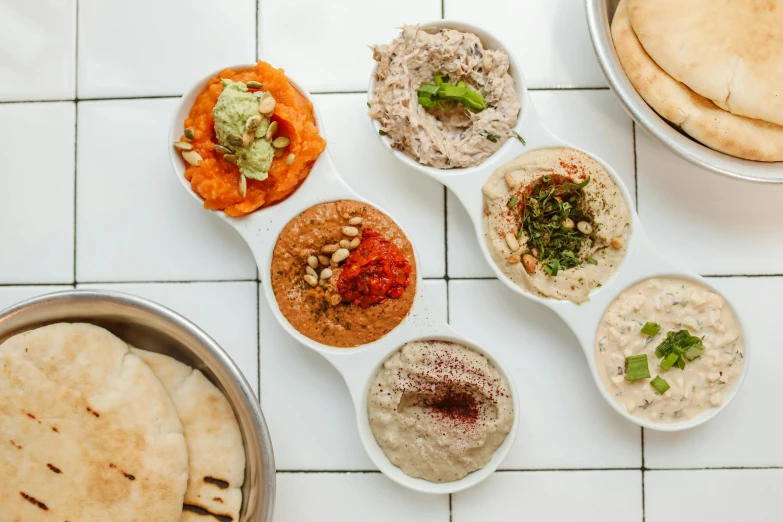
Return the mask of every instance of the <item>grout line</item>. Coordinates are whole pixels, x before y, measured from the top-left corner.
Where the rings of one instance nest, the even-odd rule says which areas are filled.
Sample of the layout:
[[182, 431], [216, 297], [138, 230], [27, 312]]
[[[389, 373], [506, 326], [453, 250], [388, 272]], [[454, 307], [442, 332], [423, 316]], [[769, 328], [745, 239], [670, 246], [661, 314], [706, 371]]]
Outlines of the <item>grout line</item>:
[[448, 189], [444, 184], [443, 190], [443, 194], [444, 200], [443, 204], [444, 214], [444, 277], [448, 280], [449, 277], [448, 262], [448, 206], [447, 202], [448, 198]]
[[260, 45], [259, 16], [260, 4], [260, 0], [256, 0], [255, 26], [255, 52], [256, 62], [258, 62], [260, 58], [260, 53], [259, 49]]
[[452, 497], [453, 497], [451, 493], [448, 496], [449, 517], [449, 522], [453, 522], [453, 516]]
[[644, 439], [645, 429], [642, 427], [640, 427], [641, 433], [641, 484], [642, 518], [642, 522], [645, 522], [646, 516], [645, 491], [645, 444]]
[[772, 273], [768, 274], [702, 274], [702, 277], [709, 278], [723, 278], [742, 277], [753, 278], [776, 277], [783, 277], [783, 273]]
[[549, 87], [528, 88], [527, 91], [606, 91], [610, 90], [609, 87], [587, 87], [565, 86], [553, 86]]
[[73, 211], [73, 280], [72, 284], [76, 285], [77, 279], [77, 228], [78, 188], [77, 180], [78, 172], [78, 102], [74, 106], [74, 144], [73, 148], [74, 168], [74, 175], [73, 188], [74, 192], [73, 197], [74, 206]]
[[[151, 284], [186, 284], [209, 283], [233, 283], [250, 282], [254, 283], [258, 281], [257, 279], [215, 279], [211, 280], [161, 280], [139, 281], [78, 281], [78, 284], [100, 285], [98, 284], [117, 285]], [[1, 286], [25, 286], [23, 285], [0, 285]]]
[[638, 178], [637, 155], [636, 132], [636, 128], [635, 121], [632, 120], [632, 133], [633, 155], [634, 174], [635, 196], [635, 203], [637, 215], [639, 214], [639, 191]]
[[[495, 471], [495, 473], [503, 474], [508, 473], [547, 473], [556, 472], [560, 473], [579, 472], [599, 472], [622, 471], [627, 472], [638, 471], [642, 471], [643, 474], [647, 472], [665, 472], [676, 471], [681, 472], [704, 471], [727, 471], [750, 470], [783, 470], [783, 466], [755, 467], [715, 467], [693, 468], [649, 468], [641, 469], [637, 467], [616, 468], [552, 468], [530, 469], [500, 469]], [[293, 469], [287, 470], [283, 469], [279, 469], [275, 472], [283, 474], [381, 474], [380, 470], [339, 470], [333, 469], [313, 470]]]
[[310, 94], [315, 95], [329, 95], [352, 94], [367, 94], [368, 91], [364, 90], [355, 90], [351, 91], [318, 91], [310, 92]]

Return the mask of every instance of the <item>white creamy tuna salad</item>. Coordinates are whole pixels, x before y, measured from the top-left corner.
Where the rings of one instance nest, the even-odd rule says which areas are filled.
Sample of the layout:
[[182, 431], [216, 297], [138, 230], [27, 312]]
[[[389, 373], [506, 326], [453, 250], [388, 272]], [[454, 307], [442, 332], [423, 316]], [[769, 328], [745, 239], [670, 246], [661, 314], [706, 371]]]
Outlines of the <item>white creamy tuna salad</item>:
[[485, 49], [477, 35], [449, 29], [421, 29], [417, 26], [405, 25], [401, 35], [390, 44], [372, 46], [373, 56], [378, 63], [374, 74], [376, 83], [370, 101], [369, 117], [379, 121], [382, 127], [381, 133], [391, 140], [393, 148], [404, 152], [423, 164], [443, 169], [477, 166], [502, 146], [514, 133], [520, 106], [509, 71], [509, 56], [503, 51]]
[[698, 283], [678, 278], [652, 278], [638, 283], [621, 293], [606, 310], [597, 331], [595, 353], [598, 370], [606, 390], [631, 414], [656, 423], [675, 423], [690, 419], [711, 408], [720, 406], [741, 375], [745, 354], [742, 332], [735, 314], [723, 297]]
[[587, 301], [591, 291], [605, 283], [618, 268], [626, 255], [631, 218], [629, 208], [619, 188], [605, 169], [589, 155], [575, 149], [563, 147], [534, 150], [524, 154], [496, 169], [483, 187], [484, 211], [483, 228], [488, 249], [495, 263], [517, 286], [536, 295], [580, 303]]
[[373, 435], [386, 456], [407, 475], [437, 483], [456, 481], [470, 473], [486, 466], [511, 430], [514, 419], [510, 387], [507, 381], [485, 356], [462, 345], [441, 341], [418, 341], [409, 343], [385, 361], [369, 390], [368, 401], [368, 416]]

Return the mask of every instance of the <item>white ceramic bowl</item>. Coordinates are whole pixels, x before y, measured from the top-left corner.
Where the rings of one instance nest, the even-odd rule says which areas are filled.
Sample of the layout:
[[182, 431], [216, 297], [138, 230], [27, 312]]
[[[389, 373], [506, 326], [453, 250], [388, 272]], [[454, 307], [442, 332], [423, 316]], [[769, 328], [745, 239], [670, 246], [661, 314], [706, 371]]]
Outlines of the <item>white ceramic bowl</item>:
[[658, 115], [641, 97], [628, 79], [617, 56], [611, 36], [610, 25], [619, 0], [585, 0], [589, 31], [598, 60], [611, 89], [625, 109], [637, 123], [678, 155], [695, 164], [717, 173], [733, 178], [757, 182], [776, 183], [783, 183], [783, 162], [766, 163], [742, 159], [719, 152], [701, 144]]
[[[303, 335], [291, 326], [281, 312], [270, 284], [263, 284], [264, 294], [276, 319], [287, 333], [302, 344], [322, 355], [337, 369], [346, 381], [356, 410], [360, 437], [369, 456], [382, 472], [398, 483], [417, 491], [432, 493], [452, 493], [473, 486], [490, 475], [504, 458], [513, 443], [519, 423], [519, 405], [513, 380], [500, 363], [489, 351], [454, 331], [435, 313], [425, 296], [418, 255], [413, 247], [417, 266], [416, 296], [407, 318], [384, 337], [371, 343], [354, 348], [337, 348], [325, 345]], [[410, 477], [404, 474], [386, 458], [372, 435], [367, 416], [367, 396], [368, 388], [382, 363], [407, 342], [423, 339], [435, 339], [448, 340], [468, 346], [488, 357], [509, 382], [514, 403], [514, 421], [511, 431], [488, 465], [458, 481], [438, 484]], [[239, 232], [248, 244], [256, 260], [262, 280], [268, 282], [274, 247], [279, 234], [287, 223], [306, 209], [321, 203], [342, 200], [353, 200], [367, 203], [388, 215], [384, 210], [356, 194], [346, 185], [333, 166], [326, 149], [316, 161], [308, 177], [292, 195], [278, 204], [258, 210], [242, 218], [232, 218], [219, 211], [212, 211]], [[182, 186], [200, 205], [203, 201], [194, 193], [184, 176], [186, 166], [180, 154], [171, 144], [179, 139], [183, 132], [183, 122], [196, 98], [210, 80], [221, 71], [216, 71], [207, 76], [191, 88], [182, 98], [173, 115], [167, 143], [174, 173]], [[325, 135], [322, 120], [314, 103], [314, 117], [321, 135]], [[243, 64], [228, 68], [237, 71], [251, 68], [254, 64]], [[295, 82], [289, 78], [299, 91], [312, 102], [310, 95]]]
[[[592, 376], [601, 396], [622, 416], [638, 425], [661, 431], [674, 431], [691, 428], [706, 422], [724, 409], [729, 404], [740, 388], [749, 365], [749, 358], [744, 359], [743, 374], [721, 405], [687, 421], [674, 424], [652, 423], [629, 413], [611, 397], [605, 388], [598, 373], [594, 353], [594, 345], [597, 328], [604, 312], [611, 301], [625, 289], [642, 280], [652, 277], [679, 277], [693, 280], [713, 290], [712, 286], [699, 276], [678, 269], [666, 261], [650, 243], [633, 208], [633, 201], [623, 182], [611, 165], [595, 155], [571, 145], [551, 133], [539, 118], [532, 103], [519, 65], [510, 50], [485, 30], [465, 23], [446, 20], [438, 20], [420, 24], [421, 28], [442, 27], [477, 34], [486, 48], [500, 49], [508, 53], [511, 73], [522, 106], [515, 131], [527, 141], [526, 146], [514, 139], [509, 139], [500, 149], [479, 166], [463, 169], [439, 169], [423, 165], [404, 153], [391, 149], [390, 140], [378, 134], [380, 124], [371, 119], [376, 134], [393, 155], [406, 165], [441, 182], [454, 193], [466, 209], [471, 218], [482, 254], [500, 281], [519, 295], [537, 302], [555, 311], [574, 332], [585, 354]], [[590, 302], [578, 305], [568, 301], [547, 298], [532, 294], [518, 286], [503, 273], [491, 257], [483, 231], [484, 208], [482, 196], [482, 187], [496, 167], [530, 151], [549, 147], [568, 147], [585, 152], [604, 167], [621, 192], [631, 212], [631, 227], [626, 258], [604, 285], [590, 293]], [[741, 314], [737, 313], [748, 350], [748, 337]], [[369, 84], [368, 98], [372, 98], [375, 81], [374, 69]]]

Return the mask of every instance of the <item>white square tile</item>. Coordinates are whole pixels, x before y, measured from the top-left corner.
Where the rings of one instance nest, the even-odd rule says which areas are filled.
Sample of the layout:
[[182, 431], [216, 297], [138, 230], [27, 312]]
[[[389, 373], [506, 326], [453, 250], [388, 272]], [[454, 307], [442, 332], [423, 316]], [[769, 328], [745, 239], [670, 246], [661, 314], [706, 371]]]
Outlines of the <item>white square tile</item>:
[[50, 0], [38, 1], [0, 0], [0, 77], [0, 100], [33, 100], [70, 99], [75, 97], [75, 52], [76, 0]]
[[493, 352], [505, 366], [517, 384], [521, 412], [519, 432], [515, 444], [500, 468], [512, 469], [620, 468], [641, 466], [641, 428], [626, 421], [605, 403], [595, 386], [582, 351], [570, 330], [554, 313], [539, 305], [518, 296], [495, 280], [449, 281], [450, 321], [458, 330]]
[[651, 468], [754, 467], [783, 466], [783, 446], [780, 441], [783, 434], [783, 420], [779, 415], [770, 413], [779, 410], [783, 395], [778, 382], [783, 370], [783, 355], [779, 325], [769, 312], [783, 309], [783, 277], [755, 278], [713, 278], [709, 280], [740, 312], [747, 323], [746, 327], [749, 338], [750, 365], [748, 377], [738, 395], [725, 411], [705, 425], [687, 431], [667, 433], [647, 430], [645, 434], [645, 466]]
[[688, 522], [699, 521], [722, 522], [748, 521], [757, 522], [780, 522], [783, 509], [783, 497], [780, 493], [783, 488], [783, 470], [713, 470], [691, 471], [650, 471], [645, 473], [645, 522]]
[[407, 23], [441, 18], [441, 0], [399, 0], [392, 2], [357, 0], [288, 0], [284, 2], [273, 0], [259, 0], [259, 56], [277, 67], [282, 67], [310, 92], [326, 92], [366, 90], [373, 65], [372, 53], [368, 45], [388, 43], [399, 34], [399, 27]]
[[[0, 253], [0, 283], [73, 283], [74, 213], [74, 175], [75, 105], [70, 102], [58, 103], [24, 103], [0, 105], [0, 154], [3, 158], [3, 165], [0, 171], [0, 223]], [[47, 135], [45, 146], [29, 136], [41, 136], [42, 129]]]
[[80, 0], [78, 14], [79, 21], [78, 58], [78, 94], [80, 98], [115, 97], [180, 94], [205, 75], [227, 66], [255, 62], [255, 38], [256, 2], [252, 0], [138, 0], [123, 2], [99, 0]]
[[[634, 155], [632, 122], [611, 93], [605, 90], [589, 90], [585, 91], [537, 91], [531, 93], [532, 100], [544, 123], [558, 136], [575, 146], [586, 150], [598, 156], [612, 166], [627, 186], [634, 206], [635, 188]], [[490, 277], [494, 274], [481, 254], [473, 226], [467, 214], [452, 194], [447, 197], [448, 213], [448, 268], [450, 277]]]
[[307, 474], [295, 473], [278, 473], [275, 522], [303, 522], [307, 521], [330, 522], [449, 522], [448, 495], [430, 495], [414, 492], [396, 484], [379, 473], [340, 474], [328, 473]]
[[474, 488], [454, 495], [452, 505], [452, 522], [502, 522], [513, 520], [538, 522], [576, 520], [583, 522], [626, 522], [642, 520], [642, 484], [640, 471], [560, 471], [556, 472], [508, 472], [496, 473], [484, 482]]
[[323, 118], [328, 148], [336, 168], [355, 191], [391, 213], [403, 226], [409, 234], [421, 260], [421, 270], [424, 277], [444, 277], [445, 271], [444, 190], [442, 186], [424, 175], [405, 166], [390, 154], [381, 143], [371, 125], [367, 115], [366, 98], [364, 94], [315, 95], [316, 102]]
[[178, 100], [173, 99], [80, 102], [78, 110], [77, 246], [77, 280], [81, 282], [256, 279], [256, 266], [249, 249], [238, 234], [216, 215], [203, 209], [183, 188], [175, 178], [167, 153], [167, 131], [171, 114]]
[[175, 311], [193, 322], [219, 343], [239, 368], [254, 391], [258, 396], [258, 371], [257, 300], [257, 284], [253, 282], [221, 282], [216, 283], [88, 284], [79, 284], [76, 288], [96, 288], [129, 293], [154, 301]]
[[703, 274], [783, 274], [783, 226], [779, 217], [780, 204], [783, 199], [783, 186], [746, 183], [716, 175], [689, 163], [674, 154], [645, 132], [637, 132], [637, 151], [640, 218], [648, 234], [661, 253], [683, 268]]
[[0, 311], [25, 300], [45, 294], [67, 290], [71, 290], [74, 286], [66, 285], [49, 286], [37, 285], [35, 286], [14, 286], [0, 287]]
[[519, 62], [529, 87], [535, 88], [552, 87], [586, 87], [605, 86], [605, 81], [594, 54], [588, 31], [583, 0], [486, 0], [478, 4], [470, 0], [444, 0], [445, 18], [465, 21], [490, 31], [508, 46]]
[[[260, 304], [261, 402], [274, 444], [277, 470], [371, 470], [376, 468], [365, 452], [357, 431], [355, 414], [347, 387], [336, 370], [318, 354], [295, 341], [285, 332], [272, 315], [262, 290]], [[428, 298], [435, 304], [440, 314], [445, 299], [445, 285], [439, 281], [426, 281]]]

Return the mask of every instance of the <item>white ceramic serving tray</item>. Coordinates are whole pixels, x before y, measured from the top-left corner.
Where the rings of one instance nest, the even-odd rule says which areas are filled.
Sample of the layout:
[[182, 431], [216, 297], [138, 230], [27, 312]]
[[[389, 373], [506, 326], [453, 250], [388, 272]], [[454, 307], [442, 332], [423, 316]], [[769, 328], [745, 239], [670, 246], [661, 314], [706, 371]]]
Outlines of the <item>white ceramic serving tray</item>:
[[[414, 251], [417, 267], [416, 294], [410, 312], [404, 321], [384, 337], [374, 342], [354, 348], [336, 348], [319, 343], [303, 335], [293, 328], [281, 313], [269, 281], [273, 250], [279, 234], [287, 223], [306, 209], [321, 203], [342, 200], [354, 200], [368, 203], [393, 218], [380, 207], [359, 196], [349, 188], [336, 171], [327, 149], [317, 159], [309, 175], [299, 188], [287, 199], [270, 207], [261, 209], [241, 218], [228, 217], [221, 211], [213, 211], [216, 215], [230, 224], [247, 242], [258, 265], [266, 298], [275, 317], [289, 335], [327, 359], [342, 375], [347, 385], [354, 404], [360, 437], [369, 456], [383, 473], [399, 484], [421, 492], [444, 494], [460, 491], [479, 483], [495, 470], [508, 452], [515, 439], [520, 417], [518, 395], [512, 379], [503, 366], [488, 350], [456, 332], [435, 313], [425, 296], [418, 254]], [[514, 421], [510, 432], [487, 466], [458, 481], [437, 484], [407, 476], [387, 459], [372, 434], [368, 420], [367, 401], [368, 391], [383, 362], [406, 343], [422, 339], [450, 341], [464, 345], [484, 354], [508, 381], [511, 388], [514, 411]], [[170, 145], [182, 137], [184, 121], [197, 96], [202, 92], [210, 79], [216, 77], [220, 71], [215, 71], [194, 86], [182, 98], [174, 114], [168, 137], [168, 144], [174, 172], [183, 189], [193, 196], [196, 204], [203, 205], [202, 201], [192, 190], [184, 175], [186, 166], [179, 153]], [[325, 135], [321, 117], [314, 103], [314, 113], [321, 136]], [[253, 63], [227, 67], [235, 71], [253, 68]], [[288, 78], [312, 103], [312, 97], [295, 82]]]
[[[510, 49], [488, 32], [476, 26], [456, 21], [438, 20], [420, 24], [421, 28], [446, 28], [476, 34], [481, 40], [485, 49], [501, 49], [509, 56], [510, 70], [521, 105], [521, 110], [515, 131], [526, 141], [524, 145], [517, 139], [510, 139], [481, 165], [469, 168], [439, 169], [423, 165], [403, 152], [392, 149], [388, 138], [380, 136], [381, 125], [377, 120], [370, 120], [375, 133], [394, 156], [404, 164], [439, 181], [455, 194], [470, 215], [482, 253], [500, 281], [517, 293], [549, 308], [559, 315], [575, 334], [584, 352], [596, 386], [607, 403], [628, 420], [646, 428], [663, 431], [677, 431], [695, 427], [714, 417], [731, 402], [744, 382], [749, 366], [749, 340], [745, 322], [737, 309], [732, 307], [738, 318], [743, 333], [746, 353], [741, 375], [721, 405], [683, 422], [668, 424], [652, 422], [630, 414], [611, 396], [602, 383], [596, 364], [594, 346], [597, 328], [604, 312], [612, 301], [624, 290], [638, 282], [651, 277], [676, 277], [694, 281], [718, 293], [709, 283], [699, 276], [675, 267], [659, 254], [645, 234], [626, 187], [611, 165], [589, 152], [569, 144], [551, 133], [541, 121], [532, 103], [521, 70]], [[621, 191], [631, 211], [631, 228], [626, 259], [607, 282], [590, 294], [590, 301], [579, 305], [569, 301], [546, 298], [527, 292], [510, 280], [499, 268], [489, 253], [483, 230], [483, 215], [484, 211], [482, 187], [497, 167], [525, 153], [538, 149], [552, 147], [568, 147], [585, 152], [605, 168]], [[368, 101], [371, 101], [375, 83], [374, 69], [368, 86]]]

